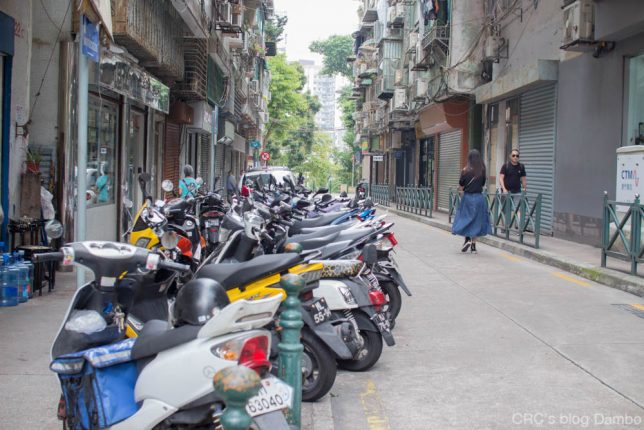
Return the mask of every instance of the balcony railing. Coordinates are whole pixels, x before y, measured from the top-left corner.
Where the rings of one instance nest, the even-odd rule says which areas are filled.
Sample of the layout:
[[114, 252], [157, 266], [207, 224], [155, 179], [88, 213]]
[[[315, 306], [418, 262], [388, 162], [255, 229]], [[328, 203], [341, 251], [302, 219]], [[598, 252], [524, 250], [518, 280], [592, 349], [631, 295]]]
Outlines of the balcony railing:
[[444, 52], [445, 56], [447, 56], [449, 49], [450, 29], [449, 25], [434, 25], [425, 32], [422, 41], [422, 48], [427, 49], [433, 46], [435, 46], [440, 49]]
[[378, 17], [377, 8], [377, 4], [376, 0], [364, 0], [363, 5], [363, 9], [364, 11], [362, 17], [362, 23], [368, 23], [377, 21]]

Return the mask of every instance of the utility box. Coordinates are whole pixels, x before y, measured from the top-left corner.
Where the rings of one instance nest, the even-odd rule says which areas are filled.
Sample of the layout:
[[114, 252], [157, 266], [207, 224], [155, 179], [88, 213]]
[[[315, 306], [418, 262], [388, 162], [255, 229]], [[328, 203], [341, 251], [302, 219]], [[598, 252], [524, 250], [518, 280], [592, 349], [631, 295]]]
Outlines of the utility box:
[[644, 182], [640, 179], [644, 177], [644, 146], [637, 145], [621, 147], [617, 149], [617, 162], [616, 201], [628, 203], [633, 203], [637, 194], [644, 200]]

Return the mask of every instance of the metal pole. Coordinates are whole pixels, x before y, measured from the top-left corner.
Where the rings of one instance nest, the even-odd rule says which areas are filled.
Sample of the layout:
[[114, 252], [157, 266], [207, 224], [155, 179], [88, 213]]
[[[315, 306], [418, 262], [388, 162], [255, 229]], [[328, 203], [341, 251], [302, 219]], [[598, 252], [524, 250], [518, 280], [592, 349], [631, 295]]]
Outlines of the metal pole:
[[[85, 35], [85, 28], [82, 15], [81, 17], [80, 34], [80, 41], [78, 45], [78, 118], [77, 125], [78, 147], [77, 180], [77, 207], [76, 224], [75, 241], [83, 241], [86, 237], [86, 198], [87, 146], [88, 103], [88, 59], [82, 52], [82, 46]], [[84, 281], [84, 272], [81, 270], [77, 270], [77, 283], [79, 287]]]
[[224, 400], [226, 407], [221, 417], [221, 422], [223, 426], [224, 430], [246, 430], [251, 426], [252, 419], [246, 410], [246, 405], [249, 399], [256, 395], [261, 387], [261, 380], [257, 373], [253, 370], [243, 366], [231, 366], [218, 371], [215, 375], [213, 381], [215, 392]]
[[284, 303], [284, 310], [280, 313], [281, 341], [278, 346], [279, 352], [279, 378], [289, 384], [294, 390], [293, 399], [293, 405], [287, 416], [288, 422], [300, 428], [301, 419], [302, 374], [301, 369], [301, 359], [303, 348], [300, 339], [303, 324], [301, 312], [301, 304], [299, 298], [299, 292], [305, 285], [305, 281], [300, 275], [288, 274], [282, 277], [280, 284], [287, 294], [287, 298]]

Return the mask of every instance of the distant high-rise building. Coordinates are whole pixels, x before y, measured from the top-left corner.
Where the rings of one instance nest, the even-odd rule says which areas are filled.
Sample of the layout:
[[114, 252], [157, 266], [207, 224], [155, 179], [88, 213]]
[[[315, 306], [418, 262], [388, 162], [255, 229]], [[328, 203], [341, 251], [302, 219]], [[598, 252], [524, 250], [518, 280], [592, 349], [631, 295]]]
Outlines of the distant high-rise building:
[[315, 118], [316, 124], [321, 130], [328, 133], [336, 145], [338, 140], [335, 128], [336, 120], [336, 95], [335, 91], [336, 85], [336, 77], [321, 74], [322, 66], [318, 65], [312, 60], [300, 60], [299, 63], [303, 67], [306, 78], [306, 83], [304, 89], [317, 97], [321, 105], [320, 111], [317, 113]]

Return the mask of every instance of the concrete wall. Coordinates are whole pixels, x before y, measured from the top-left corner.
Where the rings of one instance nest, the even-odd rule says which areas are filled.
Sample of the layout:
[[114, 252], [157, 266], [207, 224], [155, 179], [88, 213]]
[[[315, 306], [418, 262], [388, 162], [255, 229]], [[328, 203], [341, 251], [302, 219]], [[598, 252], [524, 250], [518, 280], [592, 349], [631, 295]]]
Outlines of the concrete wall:
[[[5, 0], [0, 3], [0, 11], [12, 17], [15, 21], [15, 48], [13, 60], [11, 99], [11, 124], [9, 140], [10, 144], [9, 191], [9, 214], [4, 215], [12, 218], [20, 216], [20, 187], [21, 175], [25, 168], [25, 159], [26, 149], [29, 142], [29, 135], [23, 136], [16, 136], [16, 123], [23, 125], [30, 119], [30, 84], [29, 77], [31, 68], [32, 0]], [[23, 128], [17, 129], [22, 135]]]
[[[32, 105], [36, 97], [36, 93], [40, 91], [32, 115], [32, 123], [30, 129], [30, 142], [35, 145], [50, 146], [55, 147], [58, 135], [59, 66], [60, 60], [59, 48], [61, 43], [56, 43], [59, 30], [58, 26], [62, 25], [62, 30], [59, 41], [71, 41], [71, 25], [72, 11], [67, 12], [67, 17], [63, 23], [68, 3], [66, 0], [51, 0], [45, 3], [49, 18], [40, 4], [33, 11], [33, 30], [31, 68], [31, 86], [30, 97]], [[43, 87], [39, 89], [44, 76]]]
[[535, 2], [531, 0], [519, 0], [518, 7], [508, 15], [502, 23], [501, 30], [501, 36], [505, 39], [509, 49], [509, 59], [500, 59], [499, 63], [493, 65], [493, 75], [494, 79], [505, 74], [510, 73], [518, 69], [535, 64], [537, 59], [546, 60], [558, 60], [562, 55], [559, 48], [561, 44], [563, 21], [561, 7], [561, 2], [552, 0]]
[[610, 198], [614, 198], [616, 182], [616, 149], [622, 145], [626, 100], [624, 79], [626, 62], [624, 58], [644, 53], [644, 38], [640, 34], [617, 44], [616, 50], [597, 59], [588, 53], [560, 63], [559, 76], [557, 119], [558, 129], [556, 150], [555, 183], [555, 235], [596, 245], [600, 244], [600, 232], [603, 191], [608, 191]]
[[608, 1], [595, 1], [595, 38], [599, 40], [607, 40], [612, 41], [621, 40], [635, 35], [644, 31], [644, 2], [641, 0], [612, 0]]

